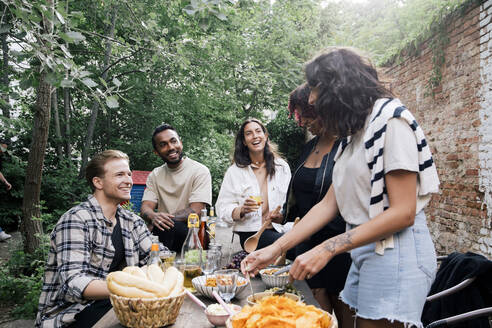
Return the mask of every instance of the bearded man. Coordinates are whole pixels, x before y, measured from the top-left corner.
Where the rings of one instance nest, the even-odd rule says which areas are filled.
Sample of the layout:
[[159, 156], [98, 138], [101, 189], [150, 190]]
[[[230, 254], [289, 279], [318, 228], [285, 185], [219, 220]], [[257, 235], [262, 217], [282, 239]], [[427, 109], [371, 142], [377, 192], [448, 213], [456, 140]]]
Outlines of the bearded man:
[[152, 138], [154, 153], [160, 157], [165, 162], [162, 166], [155, 168], [147, 178], [146, 187], [142, 200], [141, 213], [144, 219], [153, 224], [152, 233], [158, 236], [160, 241], [171, 250], [180, 251], [188, 231], [187, 224], [187, 218], [190, 213], [200, 214], [202, 209], [211, 204], [212, 198], [211, 175], [206, 166], [185, 156], [183, 152], [183, 144], [176, 130], [171, 125], [163, 124], [155, 129]]

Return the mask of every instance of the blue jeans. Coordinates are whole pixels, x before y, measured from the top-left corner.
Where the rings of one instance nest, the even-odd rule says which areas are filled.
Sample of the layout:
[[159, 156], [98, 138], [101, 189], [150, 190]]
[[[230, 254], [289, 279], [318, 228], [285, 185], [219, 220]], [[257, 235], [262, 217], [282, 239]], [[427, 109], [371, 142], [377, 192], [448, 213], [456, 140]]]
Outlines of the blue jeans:
[[353, 261], [343, 290], [340, 295], [343, 302], [347, 304], [356, 311], [356, 315], [362, 318], [375, 320], [384, 319], [411, 324], [422, 328], [421, 317], [423, 308], [426, 298], [436, 274], [437, 266], [435, 249], [427, 226], [425, 214], [422, 210], [416, 215], [414, 225], [394, 234], [394, 249], [386, 249], [382, 256], [375, 253], [375, 242], [352, 250], [351, 255]]

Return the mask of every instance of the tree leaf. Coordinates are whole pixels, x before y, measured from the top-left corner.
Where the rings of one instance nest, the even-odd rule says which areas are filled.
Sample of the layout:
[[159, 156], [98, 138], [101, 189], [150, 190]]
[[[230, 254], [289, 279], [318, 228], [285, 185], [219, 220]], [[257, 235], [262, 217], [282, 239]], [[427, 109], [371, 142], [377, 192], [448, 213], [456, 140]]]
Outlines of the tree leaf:
[[99, 80], [105, 88], [108, 88], [106, 81], [100, 77], [99, 76]]
[[75, 43], [79, 43], [80, 41], [84, 41], [86, 37], [79, 32], [74, 31], [70, 31], [65, 34], [70, 38], [71, 41]]
[[106, 98], [106, 105], [110, 108], [117, 108], [119, 107], [118, 98], [115, 96], [111, 96]]
[[215, 14], [216, 17], [222, 21], [226, 21], [227, 19], [226, 15], [224, 13], [218, 12], [220, 13]]
[[65, 21], [62, 15], [56, 10], [54, 10], [56, 16], [60, 22], [61, 24], [65, 24]]
[[89, 78], [85, 78], [80, 81], [87, 86], [87, 87], [92, 88], [98, 85], [98, 84], [91, 79]]
[[117, 79], [118, 78], [113, 78], [112, 83], [113, 81], [113, 83], [116, 87], [120, 87], [122, 83], [122, 82]]
[[196, 8], [190, 5], [187, 5], [187, 6], [183, 8], [183, 11], [192, 16], [196, 13], [197, 9], [194, 9]]
[[29, 79], [25, 79], [27, 80], [23, 80], [19, 83], [19, 87], [23, 90], [26, 90], [32, 86], [32, 81]]
[[67, 79], [63, 79], [60, 84], [61, 87], [67, 88], [71, 88], [75, 87], [75, 84], [73, 80]]
[[88, 71], [80, 71], [79, 73], [78, 71], [78, 76], [79, 78], [83, 78], [87, 76], [90, 76], [92, 73]]
[[9, 32], [12, 27], [12, 25], [10, 24], [2, 24], [0, 27], [0, 34]]

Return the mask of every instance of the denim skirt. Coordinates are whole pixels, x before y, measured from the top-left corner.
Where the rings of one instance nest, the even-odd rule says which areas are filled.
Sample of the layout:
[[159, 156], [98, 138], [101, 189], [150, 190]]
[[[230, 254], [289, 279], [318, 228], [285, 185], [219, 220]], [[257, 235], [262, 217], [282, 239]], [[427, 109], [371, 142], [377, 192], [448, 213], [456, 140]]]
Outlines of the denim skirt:
[[414, 225], [394, 234], [394, 248], [385, 250], [384, 255], [375, 254], [375, 242], [355, 249], [351, 251], [352, 264], [343, 290], [340, 295], [341, 300], [353, 309], [358, 317], [375, 320], [384, 319], [405, 323], [405, 327], [422, 327], [421, 318], [423, 308], [426, 298], [436, 274], [437, 266], [435, 249], [426, 222], [425, 214], [422, 210], [416, 215]]

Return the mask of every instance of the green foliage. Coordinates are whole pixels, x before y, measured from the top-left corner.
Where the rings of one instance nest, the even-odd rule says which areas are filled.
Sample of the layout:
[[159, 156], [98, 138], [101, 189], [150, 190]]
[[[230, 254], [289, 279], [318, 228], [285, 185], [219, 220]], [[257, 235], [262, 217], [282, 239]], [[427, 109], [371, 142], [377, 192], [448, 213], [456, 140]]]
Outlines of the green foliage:
[[12, 250], [10, 260], [4, 265], [0, 266], [0, 304], [9, 305], [15, 305], [12, 314], [15, 318], [35, 318], [40, 294], [41, 290], [49, 244], [48, 237], [42, 238], [42, 246], [33, 254], [25, 254], [22, 249], [22, 245], [16, 245], [14, 250]]
[[331, 11], [336, 10], [339, 14], [336, 18], [337, 23], [334, 28], [333, 43], [338, 45], [353, 46], [367, 52], [376, 63], [382, 65], [397, 61], [403, 49], [418, 51], [421, 43], [426, 41], [430, 37], [434, 35], [434, 27], [444, 22], [446, 15], [456, 11], [461, 7], [477, 0], [409, 0], [405, 1], [385, 0], [369, 0], [364, 2], [346, 1], [332, 1], [324, 11]]
[[298, 160], [300, 153], [305, 142], [305, 130], [298, 126], [294, 119], [288, 118], [288, 110], [279, 110], [275, 119], [268, 123], [267, 128], [269, 132], [271, 140], [276, 143], [280, 152], [286, 159], [293, 170]]

